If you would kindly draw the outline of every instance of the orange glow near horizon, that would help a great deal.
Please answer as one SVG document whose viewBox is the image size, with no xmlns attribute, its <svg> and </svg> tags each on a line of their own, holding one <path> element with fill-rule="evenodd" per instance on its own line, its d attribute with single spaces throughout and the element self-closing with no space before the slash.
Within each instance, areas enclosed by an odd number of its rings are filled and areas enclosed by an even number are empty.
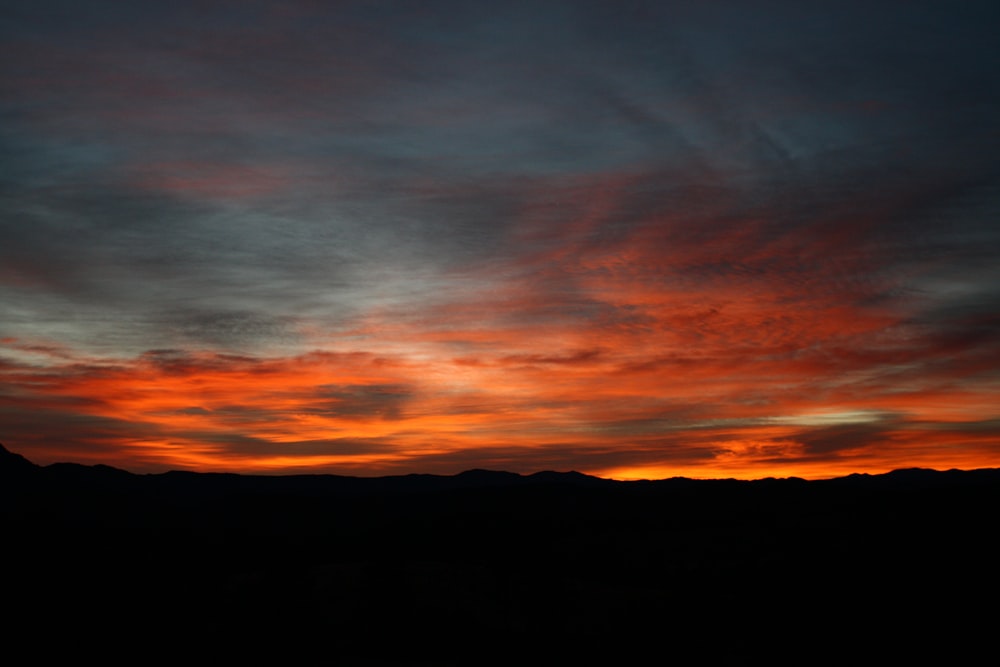
<svg viewBox="0 0 1000 667">
<path fill-rule="evenodd" d="M 825 361 L 738 359 L 721 345 L 684 353 L 681 345 L 667 345 L 656 355 L 649 335 L 634 331 L 614 332 L 590 342 L 586 332 L 564 330 L 551 347 L 518 331 L 465 331 L 467 341 L 488 334 L 493 351 L 500 339 L 504 353 L 451 356 L 451 345 L 434 331 L 410 333 L 419 355 L 317 352 L 282 358 L 258 358 L 206 353 L 151 353 L 134 360 L 95 361 L 50 352 L 48 365 L 23 363 L 6 371 L 10 386 L 18 388 L 5 401 L 47 415 L 70 409 L 64 443 L 51 437 L 42 443 L 30 432 L 4 436 L 7 444 L 45 463 L 81 459 L 139 470 L 185 469 L 258 473 L 315 472 L 374 475 L 414 471 L 452 473 L 475 466 L 523 471 L 566 468 L 618 480 L 677 476 L 751 478 L 793 476 L 815 478 L 904 467 L 991 467 L 996 433 L 978 426 L 990 421 L 997 394 L 987 388 L 899 387 L 860 398 L 851 385 L 840 386 L 836 373 L 818 382 L 812 380 Z M 83 419 L 97 424 L 90 433 L 71 426 Z M 81 458 L 80 437 L 94 452 Z M 818 396 L 801 390 L 811 380 Z M 736 323 L 710 335 L 726 336 Z"/>
<path fill-rule="evenodd" d="M 757 230 L 758 221 L 706 240 L 691 240 L 684 224 L 654 218 L 600 244 L 587 237 L 614 203 L 614 185 L 562 233 L 558 248 L 517 258 L 503 266 L 460 267 L 441 279 L 464 287 L 415 308 L 390 301 L 365 309 L 336 336 L 305 322 L 300 336 L 314 351 L 266 355 L 225 354 L 206 349 L 151 351 L 134 358 L 104 358 L 55 344 L 9 339 L 0 342 L 0 374 L 7 389 L 0 399 L 7 416 L 3 442 L 38 461 L 79 460 L 150 471 L 174 468 L 239 472 L 332 472 L 366 475 L 418 472 L 455 473 L 475 466 L 513 470 L 567 469 L 620 479 L 679 476 L 752 478 L 793 476 L 815 478 L 901 467 L 989 467 L 997 465 L 998 364 L 935 339 L 894 309 L 859 306 L 868 287 L 821 272 L 844 269 L 800 266 L 797 257 L 840 242 L 836 227 L 816 241 L 787 234 L 743 261 L 775 268 L 736 279 L 711 264 L 712 257 L 735 254 Z M 537 231 L 529 210 L 522 234 Z M 849 255 L 843 262 L 868 262 L 868 257 Z"/>
<path fill-rule="evenodd" d="M 880 307 L 868 283 L 843 277 L 873 272 L 870 254 L 845 249 L 841 224 L 819 225 L 809 237 L 794 230 L 768 235 L 765 221 L 751 219 L 700 239 L 687 220 L 653 216 L 596 243 L 630 179 L 612 178 L 556 234 L 535 218 L 542 213 L 528 207 L 512 234 L 542 247 L 497 264 L 452 266 L 434 279 L 457 287 L 415 304 L 389 299 L 375 301 L 334 334 L 304 319 L 298 331 L 300 351 L 267 355 L 227 354 L 208 349 L 151 351 L 133 358 L 108 359 L 55 344 L 9 339 L 0 342 L 0 373 L 8 389 L 0 400 L 10 416 L 4 442 L 41 462 L 81 460 L 152 471 L 174 468 L 239 472 L 333 472 L 368 475 L 420 472 L 453 473 L 475 467 L 527 472 L 559 468 L 619 479 L 662 477 L 824 477 L 905 467 L 996 467 L 1000 364 L 915 323 L 902 302 Z M 834 250 L 842 254 L 832 265 L 816 259 Z M 895 288 L 888 278 L 875 292 Z"/>
</svg>

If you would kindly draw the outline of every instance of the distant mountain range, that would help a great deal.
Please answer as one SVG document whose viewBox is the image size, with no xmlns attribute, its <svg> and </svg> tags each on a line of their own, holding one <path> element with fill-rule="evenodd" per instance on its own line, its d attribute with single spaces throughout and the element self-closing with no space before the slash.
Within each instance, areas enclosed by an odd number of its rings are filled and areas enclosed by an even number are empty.
<svg viewBox="0 0 1000 667">
<path fill-rule="evenodd" d="M 856 473 L 831 479 L 806 481 L 800 478 L 764 478 L 756 480 L 671 478 L 656 480 L 617 481 L 575 472 L 542 471 L 526 475 L 504 471 L 473 469 L 453 475 L 414 474 L 373 477 L 363 477 L 321 474 L 259 475 L 178 471 L 150 474 L 137 474 L 102 464 L 91 465 L 63 462 L 40 466 L 0 445 L 0 479 L 9 483 L 55 484 L 71 486 L 93 484 L 136 490 L 142 488 L 183 491 L 195 493 L 242 491 L 315 494 L 330 493 L 363 494 L 393 492 L 414 492 L 485 488 L 511 488 L 536 486 L 605 489 L 636 487 L 680 490 L 730 487 L 821 486 L 883 488 L 928 487 L 992 484 L 1000 482 L 1000 468 L 966 470 L 952 469 L 944 471 L 924 468 L 905 468 L 881 474 Z"/>
<path fill-rule="evenodd" d="M 108 466 L 62 463 L 40 466 L 0 446 L 0 588 L 8 615 L 2 626 L 9 655 L 43 656 L 50 646 L 71 647 L 75 656 L 135 662 L 153 659 L 274 662 L 280 664 L 387 665 L 636 664 L 658 655 L 665 664 L 790 664 L 840 662 L 973 664 L 995 646 L 994 600 L 1000 599 L 996 526 L 1000 511 L 1000 470 L 905 470 L 816 481 L 798 479 L 613 481 L 571 472 L 515 473 L 475 469 L 452 476 L 415 475 L 369 478 L 323 475 L 263 476 L 184 472 L 134 474 Z"/>
</svg>

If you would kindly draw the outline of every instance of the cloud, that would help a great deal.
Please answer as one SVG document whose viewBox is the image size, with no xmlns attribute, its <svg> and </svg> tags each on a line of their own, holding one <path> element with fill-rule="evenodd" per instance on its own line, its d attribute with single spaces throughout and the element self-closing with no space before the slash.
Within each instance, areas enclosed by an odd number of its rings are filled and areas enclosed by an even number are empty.
<svg viewBox="0 0 1000 667">
<path fill-rule="evenodd" d="M 277 470 L 309 464 L 372 471 L 470 464 L 571 467 L 639 474 L 697 469 L 748 476 L 756 470 L 830 470 L 849 461 L 941 460 L 945 454 L 915 442 L 917 432 L 974 460 L 995 417 L 998 145 L 992 5 L 916 3 L 905 12 L 855 3 L 741 5 L 676 3 L 401 3 L 388 12 L 369 3 L 191 4 L 121 7 L 48 1 L 10 8 L 0 51 L 4 128 L 0 132 L 0 367 L 4 404 L 23 411 L 4 440 L 53 443 L 63 437 L 110 458 L 113 440 L 140 465 L 239 466 Z M 831 424 L 800 421 L 816 413 L 884 415 L 878 420 Z"/>
<path fill-rule="evenodd" d="M 805 456 L 814 455 L 826 456 L 843 452 L 848 452 L 867 449 L 881 444 L 892 437 L 892 432 L 899 428 L 899 424 L 865 423 L 843 424 L 808 430 L 797 434 L 794 439 L 804 446 L 804 452 Z"/>
<path fill-rule="evenodd" d="M 197 349 L 208 346 L 224 349 L 241 349 L 248 345 L 252 346 L 259 341 L 279 341 L 295 337 L 294 323 L 288 318 L 244 311 L 223 311 L 186 313 L 164 317 L 168 324 L 177 328 L 179 337 L 194 344 Z"/>
<path fill-rule="evenodd" d="M 325 403 L 313 409 L 318 413 L 336 416 L 346 415 L 353 416 L 378 416 L 385 419 L 401 419 L 407 402 L 413 397 L 413 389 L 405 384 L 370 384 L 322 385 L 316 388 L 314 398 Z"/>
</svg>

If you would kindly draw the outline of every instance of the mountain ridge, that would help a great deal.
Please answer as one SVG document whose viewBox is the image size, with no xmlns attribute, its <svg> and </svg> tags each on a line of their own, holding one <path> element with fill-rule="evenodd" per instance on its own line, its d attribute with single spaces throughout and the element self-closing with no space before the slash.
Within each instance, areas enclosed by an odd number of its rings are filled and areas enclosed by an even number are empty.
<svg viewBox="0 0 1000 667">
<path fill-rule="evenodd" d="M 751 479 L 674 477 L 654 479 L 618 480 L 591 475 L 577 471 L 542 470 L 525 474 L 496 469 L 474 468 L 454 474 L 415 473 L 369 477 L 326 473 L 297 473 L 278 475 L 173 470 L 157 473 L 137 473 L 104 464 L 89 465 L 72 462 L 62 462 L 40 465 L 8 449 L 0 442 L 0 478 L 10 483 L 38 482 L 72 484 L 104 483 L 109 484 L 204 487 L 285 490 L 299 489 L 306 492 L 328 490 L 351 491 L 414 491 L 443 489 L 524 487 L 541 485 L 586 488 L 694 487 L 800 485 L 813 486 L 868 487 L 884 486 L 907 487 L 1000 481 L 1000 468 L 946 469 L 915 467 L 900 468 L 881 473 L 853 473 L 843 476 L 809 480 L 798 477 L 766 477 Z"/>
<path fill-rule="evenodd" d="M 0 448 L 0 560 L 8 606 L 17 611 L 12 638 L 43 624 L 56 638 L 103 642 L 112 627 L 159 649 L 189 637 L 191 656 L 208 642 L 224 657 L 241 648 L 255 658 L 267 643 L 287 665 L 291 647 L 301 648 L 303 665 L 326 651 L 350 665 L 443 665 L 519 663 L 540 641 L 584 665 L 596 650 L 620 654 L 623 637 L 641 653 L 670 641 L 714 649 L 722 664 L 775 664 L 774 628 L 779 626 L 825 650 L 847 607 L 856 639 L 839 644 L 846 658 L 869 650 L 870 632 L 883 636 L 887 616 L 925 636 L 940 636 L 938 623 L 956 622 L 962 630 L 939 643 L 947 658 L 972 632 L 993 640 L 991 618 L 966 601 L 970 590 L 981 600 L 997 596 L 993 527 L 1000 502 L 1000 469 L 938 471 L 914 468 L 812 481 L 795 478 L 615 481 L 570 472 L 540 471 L 531 475 L 476 469 L 450 476 L 416 474 L 374 478 L 321 475 L 260 476 L 182 471 L 137 475 L 110 466 L 61 463 L 42 466 Z M 720 617 L 743 619 L 726 627 L 724 644 L 716 633 Z M 900 648 L 889 635 L 882 647 L 898 658 Z M 910 647 L 924 657 L 928 647 L 922 641 Z"/>
</svg>

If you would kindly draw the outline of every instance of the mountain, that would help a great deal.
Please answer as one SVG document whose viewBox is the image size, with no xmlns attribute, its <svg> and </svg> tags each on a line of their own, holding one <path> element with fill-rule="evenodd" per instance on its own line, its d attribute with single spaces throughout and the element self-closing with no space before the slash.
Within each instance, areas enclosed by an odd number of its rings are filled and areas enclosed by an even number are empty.
<svg viewBox="0 0 1000 667">
<path fill-rule="evenodd" d="M 31 474 L 37 471 L 38 467 L 23 456 L 13 453 L 8 450 L 0 442 L 0 479 L 17 476 Z"/>
<path fill-rule="evenodd" d="M 890 488 L 985 484 L 995 483 L 1000 474 L 1000 469 L 956 470 L 941 471 L 922 468 L 901 469 L 881 474 L 855 473 L 844 477 L 806 482 L 799 478 L 767 478 L 756 480 L 674 478 L 628 482 L 605 479 L 576 472 L 541 471 L 527 475 L 498 470 L 472 469 L 453 475 L 415 474 L 378 477 L 358 477 L 327 474 L 294 474 L 281 476 L 180 471 L 139 475 L 103 464 L 91 465 L 63 462 L 40 466 L 0 445 L 0 475 L 10 479 L 25 477 L 41 483 L 74 484 L 97 484 L 107 488 L 120 485 L 124 488 L 138 488 L 141 484 L 151 489 L 210 494 L 244 491 L 307 494 L 412 492 L 540 486 L 576 487 L 583 488 L 688 489 L 717 490 L 755 487 L 830 486 L 862 488 Z"/>
<path fill-rule="evenodd" d="M 983 604 L 999 596 L 994 528 L 1000 504 L 1000 470 L 913 470 L 812 481 L 798 479 L 609 481 L 575 472 L 544 471 L 529 475 L 474 469 L 453 476 L 413 475 L 367 478 L 327 475 L 262 476 L 184 472 L 138 475 L 114 468 L 67 463 L 39 466 L 0 447 L 0 577 L 9 614 L 4 627 L 7 648 L 41 651 L 38 635 L 85 655 L 134 660 L 151 656 L 228 661 L 264 658 L 289 664 L 322 661 L 337 665 L 591 664 L 608 661 L 631 664 L 656 654 L 664 661 L 718 664 L 784 664 L 836 660 L 890 661 L 928 659 L 967 665 L 992 646 L 995 620 Z"/>
</svg>

